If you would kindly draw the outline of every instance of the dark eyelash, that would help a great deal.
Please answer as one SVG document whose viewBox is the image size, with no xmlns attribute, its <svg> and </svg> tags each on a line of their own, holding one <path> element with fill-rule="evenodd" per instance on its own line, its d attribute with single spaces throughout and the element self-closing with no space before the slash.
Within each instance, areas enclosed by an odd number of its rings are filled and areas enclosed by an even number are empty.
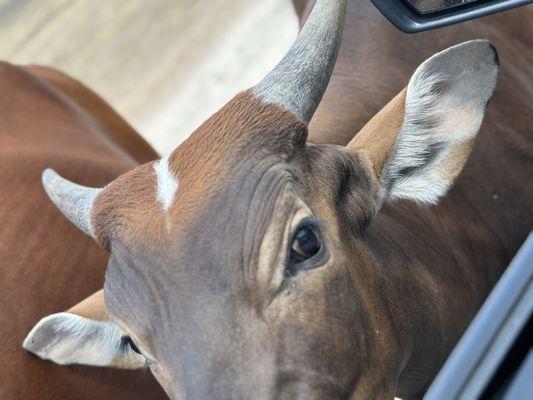
<svg viewBox="0 0 533 400">
<path fill-rule="evenodd" d="M 313 229 L 316 229 L 319 234 L 321 230 L 324 225 L 325 225 L 325 221 L 310 217 L 308 217 L 300 221 L 300 222 L 294 229 L 290 236 L 290 242 L 292 243 L 297 233 L 301 228 L 305 227 L 309 227 Z"/>
<path fill-rule="evenodd" d="M 121 339 L 122 343 L 120 344 L 123 346 L 128 346 L 135 352 L 139 354 L 143 354 L 142 353 L 135 344 L 129 336 L 123 336 Z"/>
<path fill-rule="evenodd" d="M 296 237 L 297 232 L 304 227 L 308 227 L 314 231 L 318 237 L 323 244 L 323 236 L 321 228 L 325 223 L 324 221 L 313 218 L 305 218 L 296 226 L 294 230 L 291 234 L 290 239 L 288 245 L 287 257 L 285 263 L 284 276 L 288 278 L 297 275 L 291 270 L 294 265 L 290 262 L 292 251 L 292 244 Z M 323 252 L 324 246 L 322 243 L 320 252 Z M 309 260 L 305 260 L 300 264 L 305 264 Z M 307 269 L 304 266 L 303 270 Z"/>
</svg>

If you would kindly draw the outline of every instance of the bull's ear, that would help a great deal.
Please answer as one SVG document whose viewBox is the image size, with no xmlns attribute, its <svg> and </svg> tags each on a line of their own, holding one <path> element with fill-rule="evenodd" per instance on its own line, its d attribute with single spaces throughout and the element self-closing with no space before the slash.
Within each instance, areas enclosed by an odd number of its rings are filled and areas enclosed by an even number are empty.
<svg viewBox="0 0 533 400">
<path fill-rule="evenodd" d="M 74 364 L 131 369 L 142 368 L 145 364 L 145 359 L 133 349 L 129 341 L 125 339 L 118 325 L 107 318 L 102 289 L 66 312 L 49 315 L 38 322 L 23 342 L 23 347 L 43 359 L 49 360 L 62 365 Z"/>
<path fill-rule="evenodd" d="M 381 201 L 390 199 L 403 198 L 425 203 L 435 203 L 449 188 L 464 166 L 483 118 L 486 105 L 495 88 L 499 65 L 496 51 L 488 41 L 477 40 L 456 45 L 433 56 L 420 65 L 413 75 L 407 87 L 367 124 L 348 146 L 349 150 L 357 153 L 369 166 L 379 185 L 377 189 Z"/>
</svg>

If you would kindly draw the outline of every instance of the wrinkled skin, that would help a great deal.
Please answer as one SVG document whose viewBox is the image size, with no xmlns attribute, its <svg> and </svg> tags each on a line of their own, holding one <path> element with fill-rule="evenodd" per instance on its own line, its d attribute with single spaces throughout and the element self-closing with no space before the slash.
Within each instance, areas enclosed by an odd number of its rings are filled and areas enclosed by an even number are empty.
<svg viewBox="0 0 533 400">
<path fill-rule="evenodd" d="M 375 275 L 377 265 L 360 261 L 365 257 L 352 257 L 358 262 L 352 263 L 343 254 L 357 255 L 366 251 L 360 235 L 370 221 L 370 179 L 357 161 L 346 155 L 343 149 L 330 146 L 311 146 L 297 149 L 291 154 L 254 153 L 231 167 L 229 180 L 209 193 L 209 199 L 198 209 L 194 220 L 181 225 L 178 217 L 172 237 L 155 251 L 133 247 L 119 236 L 111 239 L 111 257 L 107 273 L 105 290 L 108 309 L 115 320 L 121 323 L 147 357 L 153 361 L 152 371 L 176 398 L 247 398 L 251 392 L 258 398 L 348 398 L 358 384 L 373 385 L 366 393 L 378 396 L 393 396 L 394 388 L 384 382 L 368 381 L 376 371 L 384 371 L 402 362 L 391 355 L 397 352 L 400 339 L 373 321 L 364 298 L 372 294 L 372 287 L 358 287 L 357 280 L 361 273 Z M 314 223 L 324 241 L 322 253 L 294 277 L 285 277 L 291 237 L 301 223 Z M 372 306 L 374 313 L 396 308 L 385 298 Z M 327 173 L 340 167 L 355 174 L 347 180 Z M 376 352 L 382 353 L 382 360 L 363 365 Z M 343 199 L 343 192 L 355 189 L 348 199 Z M 377 279 L 378 284 L 387 285 L 386 280 Z M 181 182 L 188 177 L 180 173 Z M 163 371 L 173 371 L 170 377 Z M 180 383 L 176 388 L 170 381 Z"/>
</svg>

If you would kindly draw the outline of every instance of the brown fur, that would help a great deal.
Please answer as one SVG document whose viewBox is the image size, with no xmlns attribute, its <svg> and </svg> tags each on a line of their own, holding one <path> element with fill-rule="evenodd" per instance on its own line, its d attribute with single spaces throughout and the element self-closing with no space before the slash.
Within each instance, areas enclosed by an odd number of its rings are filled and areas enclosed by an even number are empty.
<svg viewBox="0 0 533 400">
<path fill-rule="evenodd" d="M 0 269 L 2 276 L 0 287 L 0 339 L 4 367 L 0 375 L 0 398 L 5 399 L 140 399 L 165 397 L 149 373 L 97 369 L 84 367 L 61 367 L 41 360 L 25 352 L 20 345 L 31 328 L 43 315 L 64 311 L 80 300 L 102 287 L 106 254 L 90 239 L 71 226 L 49 200 L 41 186 L 40 177 L 43 168 L 52 167 L 68 177 L 88 185 L 100 186 L 145 160 L 155 157 L 155 152 L 99 98 L 78 82 L 60 73 L 47 68 L 33 67 L 26 69 L 3 63 L 0 67 L 0 183 L 2 189 L 0 193 Z"/>
<path fill-rule="evenodd" d="M 363 130 L 349 151 L 339 147 L 304 143 L 307 133 L 304 125 L 286 112 L 243 93 L 223 108 L 171 155 L 171 167 L 181 184 L 169 213 L 162 210 L 155 197 L 155 177 L 150 163 L 121 176 L 98 197 L 93 215 L 99 237 L 111 251 L 105 283 L 105 298 L 110 317 L 126 331 L 147 357 L 158 380 L 174 398 L 247 398 L 252 392 L 256 398 L 390 398 L 395 395 L 415 398 L 421 396 L 532 224 L 524 206 L 532 193 L 527 183 L 518 189 L 526 197 L 515 201 L 519 209 L 490 215 L 495 208 L 482 201 L 494 179 L 507 200 L 530 167 L 531 147 L 518 145 L 527 155 L 522 160 L 512 151 L 491 148 L 478 159 L 478 168 L 496 165 L 488 156 L 498 154 L 508 162 L 499 178 L 467 166 L 476 183 L 455 188 L 438 206 L 419 206 L 402 200 L 385 206 L 375 217 L 373 211 L 378 176 L 396 136 L 403 104 L 402 93 Z M 311 126 L 313 143 L 346 143 L 370 116 L 364 113 L 382 100 L 382 93 L 397 85 L 399 90 L 408 82 L 402 61 L 414 59 L 415 49 L 397 41 L 397 34 L 381 19 L 386 35 L 368 38 L 389 46 L 375 48 L 348 40 L 336 69 L 329 96 Z M 294 276 L 286 274 L 291 235 L 306 214 L 322 221 L 316 228 L 325 243 L 325 249 L 309 268 Z M 374 24 L 371 8 L 350 2 L 347 33 L 364 41 L 366 22 Z M 458 173 L 473 143 L 462 143 L 448 161 L 450 177 Z M 529 63 L 520 61 L 510 80 L 523 80 Z M 515 213 L 525 220 L 518 225 L 511 225 Z M 509 91 L 506 99 L 516 99 L 516 93 Z M 363 24 L 353 16 L 364 14 Z M 509 167 L 516 177 L 509 178 Z"/>
<path fill-rule="evenodd" d="M 122 117 L 101 98 L 85 86 L 80 82 L 71 78 L 59 71 L 48 67 L 33 65 L 25 69 L 47 82 L 65 95 L 87 114 L 93 118 L 93 122 L 101 126 L 101 128 L 106 134 L 100 139 L 114 142 L 117 146 L 123 149 L 129 157 L 132 157 L 140 164 L 153 160 L 159 156 L 156 152 L 138 133 L 131 134 L 134 130 Z"/>
<path fill-rule="evenodd" d="M 350 1 L 348 7 L 344 37 L 335 71 L 325 96 L 310 126 L 310 140 L 316 143 L 348 144 L 355 132 L 360 131 L 349 146 L 361 149 L 360 143 L 370 144 L 365 137 L 373 135 L 376 147 L 393 137 L 399 120 L 400 108 L 384 111 L 398 102 L 398 96 L 370 122 L 365 122 L 404 87 L 418 64 L 433 53 L 463 41 L 480 37 L 488 39 L 499 49 L 501 64 L 499 83 L 467 165 L 449 193 L 437 207 L 421 207 L 403 202 L 387 206 L 380 214 L 368 233 L 367 244 L 376 252 L 384 254 L 392 249 L 411 249 L 408 253 L 432 267 L 427 269 L 417 268 L 403 278 L 397 275 L 395 286 L 402 287 L 405 296 L 397 301 L 409 306 L 409 287 L 415 287 L 424 279 L 444 284 L 434 293 L 412 292 L 413 309 L 407 315 L 417 315 L 416 308 L 429 306 L 421 315 L 433 316 L 434 320 L 409 322 L 416 328 L 410 342 L 417 346 L 428 346 L 412 349 L 414 356 L 402 370 L 398 395 L 424 390 L 422 383 L 434 374 L 496 280 L 526 237 L 533 223 L 529 205 L 533 203 L 533 143 L 531 139 L 533 85 L 531 47 L 533 8 L 525 7 L 450 27 L 414 35 L 403 34 L 390 25 L 369 2 Z M 455 151 L 457 166 L 449 169 L 454 176 L 473 145 L 469 141 Z M 429 332 L 440 332 L 443 347 L 439 350 L 433 345 L 423 343 Z M 302 21 L 312 6 L 312 0 L 302 15 Z M 390 268 L 394 271 L 394 260 L 387 258 Z M 445 310 L 457 310 L 446 316 Z M 374 160 L 380 166 L 382 160 Z M 387 154 L 379 150 L 378 155 Z"/>
<path fill-rule="evenodd" d="M 68 312 L 87 318 L 98 321 L 108 321 L 109 317 L 105 308 L 104 300 L 104 296 L 103 289 L 101 289 L 76 305 L 68 310 Z"/>
<path fill-rule="evenodd" d="M 337 63 L 329 86 L 309 128 L 309 139 L 316 143 L 347 144 L 384 105 L 405 87 L 412 73 L 423 60 L 443 49 L 464 41 L 479 38 L 488 39 L 498 50 L 501 63 L 497 89 L 488 107 L 486 117 L 468 163 L 447 198 L 446 203 L 461 204 L 462 212 L 476 214 L 483 222 L 483 227 L 504 244 L 507 254 L 506 260 L 510 260 L 524 240 L 532 225 L 530 206 L 533 202 L 533 167 L 532 163 L 533 145 L 531 130 L 533 123 L 533 78 L 531 72 L 533 61 L 532 42 L 533 28 L 530 22 L 533 17 L 533 7 L 527 6 L 452 26 L 413 35 L 402 33 L 389 23 L 370 2 L 350 0 L 348 4 L 344 34 Z M 304 21 L 315 0 L 311 0 L 301 17 Z"/>
<path fill-rule="evenodd" d="M 307 129 L 304 123 L 298 119 L 291 113 L 257 99 L 248 90 L 238 95 L 204 123 L 181 145 L 171 154 L 169 163 L 171 171 L 179 178 L 179 188 L 171 208 L 166 214 L 156 199 L 156 180 L 152 162 L 123 175 L 112 183 L 98 198 L 93 211 L 94 223 L 99 241 L 105 244 L 110 240 L 104 234 L 125 238 L 133 243 L 148 243 L 154 246 L 153 239 L 160 238 L 164 242 L 168 239 L 169 225 L 187 225 L 194 222 L 198 214 L 208 203 L 212 193 L 216 191 L 225 184 L 232 168 L 250 142 L 263 151 L 265 144 L 272 153 L 281 149 L 290 156 L 294 151 L 293 146 L 304 143 L 307 135 Z M 153 221 L 147 228 L 143 222 L 147 220 Z M 134 227 L 141 227 L 143 231 L 136 231 Z M 284 134 L 292 137 L 285 139 Z M 116 227 L 121 231 L 115 231 Z"/>
</svg>

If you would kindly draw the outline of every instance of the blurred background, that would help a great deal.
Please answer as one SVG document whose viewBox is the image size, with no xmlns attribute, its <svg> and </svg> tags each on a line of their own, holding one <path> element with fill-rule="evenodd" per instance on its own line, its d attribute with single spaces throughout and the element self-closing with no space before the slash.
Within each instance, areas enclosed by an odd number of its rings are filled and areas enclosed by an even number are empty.
<svg viewBox="0 0 533 400">
<path fill-rule="evenodd" d="M 238 92 L 255 84 L 278 62 L 292 43 L 298 32 L 298 22 L 291 0 L 210 0 L 0 0 L 0 59 L 19 64 L 40 64 L 54 67 L 81 81 L 105 99 L 161 153 L 169 152 L 188 136 L 196 127 Z"/>
</svg>

